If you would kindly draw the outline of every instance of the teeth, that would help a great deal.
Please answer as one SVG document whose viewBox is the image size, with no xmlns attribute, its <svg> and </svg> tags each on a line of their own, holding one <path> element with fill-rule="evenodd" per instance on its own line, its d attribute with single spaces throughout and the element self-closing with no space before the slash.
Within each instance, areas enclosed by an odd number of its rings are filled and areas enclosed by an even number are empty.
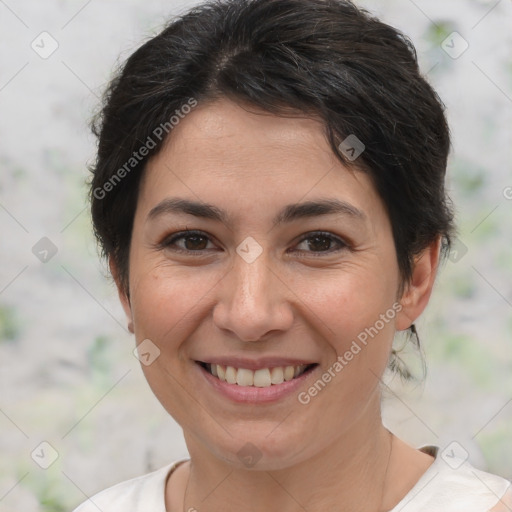
<svg viewBox="0 0 512 512">
<path fill-rule="evenodd" d="M 255 374 L 250 370 L 241 368 L 240 370 L 239 368 L 236 377 L 236 383 L 241 386 L 252 386 L 254 382 L 255 378 L 254 380 Z M 212 365 L 212 367 L 218 366 L 216 365 Z"/>
<path fill-rule="evenodd" d="M 294 377 L 295 372 L 295 368 L 292 366 L 286 366 L 284 372 L 284 380 L 287 381 L 292 380 Z"/>
<path fill-rule="evenodd" d="M 230 384 L 235 384 L 237 379 L 237 370 L 231 366 L 227 366 L 225 374 L 226 383 L 227 382 Z"/>
<path fill-rule="evenodd" d="M 285 381 L 284 380 L 284 372 L 282 367 L 276 367 L 271 369 L 271 383 L 274 384 L 280 384 Z"/>
<path fill-rule="evenodd" d="M 260 369 L 254 372 L 254 386 L 259 387 L 269 387 L 271 384 L 271 379 L 270 370 L 267 368 L 263 368 L 265 369 Z"/>
<path fill-rule="evenodd" d="M 259 369 L 255 371 L 243 368 L 235 368 L 231 366 L 223 367 L 225 366 L 210 363 L 207 367 L 211 374 L 223 381 L 241 386 L 267 387 L 283 383 L 285 381 L 289 381 L 301 375 L 308 365 L 290 366 Z"/>
</svg>

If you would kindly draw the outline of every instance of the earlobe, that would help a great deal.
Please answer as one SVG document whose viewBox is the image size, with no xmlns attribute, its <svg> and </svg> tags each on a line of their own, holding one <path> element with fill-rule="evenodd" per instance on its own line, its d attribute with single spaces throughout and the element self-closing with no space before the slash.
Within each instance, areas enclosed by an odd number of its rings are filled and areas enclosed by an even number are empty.
<svg viewBox="0 0 512 512">
<path fill-rule="evenodd" d="M 441 238 L 439 237 L 426 248 L 415 258 L 411 278 L 408 284 L 406 285 L 400 301 L 402 309 L 397 316 L 396 323 L 397 330 L 406 330 L 413 324 L 427 306 L 433 287 L 439 262 L 441 242 Z"/>
<path fill-rule="evenodd" d="M 110 255 L 109 260 L 109 268 L 116 285 L 118 293 L 118 295 L 124 311 L 127 317 L 128 323 L 127 327 L 130 333 L 134 333 L 133 317 L 132 314 L 130 300 L 122 284 L 116 264 L 113 258 Z"/>
</svg>

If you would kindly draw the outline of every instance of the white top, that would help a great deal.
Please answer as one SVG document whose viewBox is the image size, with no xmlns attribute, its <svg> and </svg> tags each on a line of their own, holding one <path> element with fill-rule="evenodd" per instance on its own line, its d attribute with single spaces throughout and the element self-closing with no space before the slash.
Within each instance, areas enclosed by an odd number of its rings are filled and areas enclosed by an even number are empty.
<svg viewBox="0 0 512 512">
<path fill-rule="evenodd" d="M 472 465 L 454 455 L 453 451 L 448 456 L 440 455 L 437 447 L 428 446 L 420 449 L 436 457 L 434 462 L 407 494 L 390 512 L 488 512 L 497 505 L 496 511 L 509 511 L 512 501 L 508 501 L 510 495 L 507 492 L 507 505 L 501 500 L 507 491 L 511 492 L 512 488 L 511 483 L 502 477 L 475 469 Z M 176 467 L 189 459 L 182 459 L 151 473 L 115 485 L 95 495 L 80 505 L 74 512 L 149 512 L 166 512 L 165 503 L 165 488 L 167 478 Z"/>
</svg>

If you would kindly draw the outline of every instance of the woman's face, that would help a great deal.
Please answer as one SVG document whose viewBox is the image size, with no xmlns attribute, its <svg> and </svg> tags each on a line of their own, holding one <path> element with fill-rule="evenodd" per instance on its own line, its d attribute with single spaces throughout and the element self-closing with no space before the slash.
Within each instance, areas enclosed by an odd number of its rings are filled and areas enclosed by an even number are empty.
<svg viewBox="0 0 512 512">
<path fill-rule="evenodd" d="M 130 302 L 122 295 L 123 305 L 133 321 L 137 343 L 142 343 L 142 366 L 149 384 L 162 404 L 182 427 L 188 440 L 220 459 L 243 465 L 242 455 L 253 455 L 263 469 L 283 468 L 317 454 L 369 418 L 379 417 L 379 379 L 386 367 L 395 330 L 410 326 L 397 304 L 400 279 L 390 223 L 383 204 L 366 173 L 348 170 L 333 156 L 320 121 L 251 113 L 225 99 L 211 104 L 200 104 L 174 127 L 169 140 L 160 153 L 148 163 L 141 187 L 134 223 L 129 266 Z M 226 372 L 242 384 L 229 384 L 210 374 L 199 362 L 247 369 Z M 180 211 L 178 200 L 210 205 L 209 216 Z M 287 366 L 316 365 L 297 378 L 268 386 L 270 378 L 277 383 L 291 376 Z M 329 214 L 325 206 L 304 208 L 300 205 L 328 201 L 340 205 Z M 193 234 L 173 241 L 171 235 L 191 229 Z"/>
</svg>

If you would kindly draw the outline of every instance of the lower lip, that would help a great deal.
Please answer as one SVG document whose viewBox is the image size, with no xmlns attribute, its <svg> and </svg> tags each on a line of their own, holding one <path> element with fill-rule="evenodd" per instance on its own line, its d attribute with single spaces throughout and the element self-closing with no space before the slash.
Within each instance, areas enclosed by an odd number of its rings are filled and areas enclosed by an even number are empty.
<svg viewBox="0 0 512 512">
<path fill-rule="evenodd" d="M 195 363 L 198 368 L 205 379 L 210 384 L 219 392 L 226 397 L 237 403 L 251 403 L 249 404 L 275 402 L 286 396 L 298 391 L 299 388 L 303 386 L 305 381 L 314 373 L 318 366 L 312 368 L 298 377 L 280 384 L 272 385 L 267 387 L 241 386 L 237 384 L 230 384 L 215 377 L 199 364 Z"/>
</svg>

